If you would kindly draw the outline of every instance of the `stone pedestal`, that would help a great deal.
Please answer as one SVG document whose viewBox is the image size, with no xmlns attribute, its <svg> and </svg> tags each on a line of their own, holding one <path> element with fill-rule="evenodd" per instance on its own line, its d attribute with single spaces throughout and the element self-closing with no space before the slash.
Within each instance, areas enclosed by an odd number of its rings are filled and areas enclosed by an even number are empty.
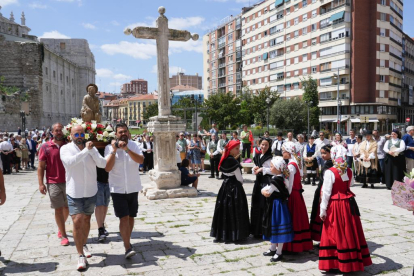
<svg viewBox="0 0 414 276">
<path fill-rule="evenodd" d="M 158 199 L 196 196 L 197 192 L 195 188 L 189 187 L 180 187 L 181 183 L 181 172 L 177 169 L 176 152 L 176 135 L 185 129 L 185 123 L 183 123 L 179 117 L 169 115 L 167 116 L 161 116 L 151 117 L 147 126 L 149 132 L 152 132 L 154 136 L 154 169 L 149 172 L 149 176 L 152 181 L 149 186 L 144 187 L 144 194 L 149 200 Z"/>
</svg>

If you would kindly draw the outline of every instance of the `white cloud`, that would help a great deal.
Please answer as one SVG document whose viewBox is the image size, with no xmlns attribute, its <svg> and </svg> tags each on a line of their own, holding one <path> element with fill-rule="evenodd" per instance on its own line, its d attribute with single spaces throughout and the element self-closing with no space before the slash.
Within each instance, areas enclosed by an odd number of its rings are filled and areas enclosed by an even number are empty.
<svg viewBox="0 0 414 276">
<path fill-rule="evenodd" d="M 169 69 L 169 74 L 170 76 L 174 74 L 178 74 L 176 73 L 179 72 L 185 73 L 186 71 L 186 70 L 180 67 L 176 66 L 170 66 Z M 157 71 L 157 66 L 155 63 L 152 68 L 151 73 L 155 73 L 156 75 Z"/>
<path fill-rule="evenodd" d="M 119 26 L 121 24 L 115 20 L 113 20 L 112 19 L 111 24 L 115 26 Z"/>
<path fill-rule="evenodd" d="M 90 23 L 82 23 L 83 27 L 87 29 L 92 29 L 92 30 L 96 29 L 96 26 Z"/>
<path fill-rule="evenodd" d="M 116 86 L 118 87 L 124 84 L 120 82 L 112 82 L 108 84 L 111 86 Z"/>
<path fill-rule="evenodd" d="M 8 5 L 17 4 L 18 4 L 18 1 L 16 0 L 0 0 L 0 6 L 4 7 Z"/>
<path fill-rule="evenodd" d="M 30 4 L 29 3 L 29 7 L 33 9 L 46 9 L 47 7 L 47 5 L 42 4 L 39 2 L 34 2 Z"/>
<path fill-rule="evenodd" d="M 197 16 L 196 17 L 176 18 L 173 17 L 169 19 L 169 28 L 174 29 L 186 29 L 191 27 L 195 27 L 201 25 L 205 20 L 205 18 Z M 139 22 L 128 25 L 127 28 L 133 29 L 134 28 L 139 26 L 148 27 L 154 27 L 156 26 L 155 19 L 151 17 L 146 18 L 150 21 L 146 22 Z"/>
<path fill-rule="evenodd" d="M 90 50 L 98 48 L 98 46 L 94 44 L 89 44 L 89 48 L 92 49 Z"/>
<path fill-rule="evenodd" d="M 47 38 L 64 39 L 69 39 L 70 37 L 60 33 L 61 32 L 59 32 L 55 30 L 48 32 L 44 32 L 43 35 L 38 38 Z"/>
<path fill-rule="evenodd" d="M 116 74 L 109 69 L 105 68 L 101 68 L 96 70 L 97 76 L 97 78 L 102 78 L 120 80 L 130 80 L 134 77 L 128 75 L 122 74 L 120 73 Z"/>
</svg>

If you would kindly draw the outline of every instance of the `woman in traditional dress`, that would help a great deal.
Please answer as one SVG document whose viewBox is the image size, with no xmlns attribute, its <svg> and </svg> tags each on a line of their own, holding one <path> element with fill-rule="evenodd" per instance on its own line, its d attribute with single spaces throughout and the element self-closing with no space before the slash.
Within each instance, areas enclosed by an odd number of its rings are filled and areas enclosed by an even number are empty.
<svg viewBox="0 0 414 276">
<path fill-rule="evenodd" d="M 311 180 L 312 182 L 312 186 L 316 185 L 315 177 L 316 179 L 316 172 L 318 168 L 318 165 L 316 157 L 317 157 L 317 149 L 316 151 L 317 145 L 313 142 L 315 142 L 315 138 L 314 136 L 310 136 L 309 141 L 309 143 L 304 147 L 303 156 L 305 163 L 306 168 L 307 176 L 305 183 L 306 184 L 311 184 Z"/>
<path fill-rule="evenodd" d="M 283 157 L 278 156 L 271 159 L 271 171 L 275 176 L 272 177 L 270 185 L 267 186 L 262 189 L 262 193 L 266 198 L 266 210 L 263 221 L 263 239 L 271 242 L 271 245 L 268 251 L 263 253 L 264 256 L 271 256 L 270 262 L 276 262 L 281 260 L 283 255 L 282 256 L 283 243 L 290 242 L 293 240 L 294 236 L 290 214 L 288 209 L 287 202 L 289 195 L 289 171 Z"/>
<path fill-rule="evenodd" d="M 262 137 L 260 144 L 261 149 L 263 153 L 255 155 L 254 160 L 255 166 L 252 171 L 256 175 L 256 179 L 254 183 L 251 200 L 251 223 L 250 225 L 251 229 L 251 233 L 254 237 L 262 239 L 263 234 L 262 227 L 263 220 L 263 216 L 265 209 L 265 198 L 261 192 L 262 188 L 269 184 L 272 176 L 273 176 L 270 170 L 270 165 L 272 157 L 271 148 L 270 150 L 271 143 L 271 139 Z"/>
<path fill-rule="evenodd" d="M 325 172 L 321 198 L 320 211 L 320 217 L 323 222 L 322 236 L 319 251 L 319 269 L 325 271 L 334 270 L 338 270 L 344 273 L 350 272 L 363 271 L 365 266 L 371 265 L 372 263 L 361 223 L 359 210 L 355 200 L 355 195 L 351 192 L 350 187 L 353 181 L 352 173 L 351 169 L 347 168 L 346 157 L 346 152 L 334 147 L 331 151 L 332 158 L 334 166 Z"/>
<path fill-rule="evenodd" d="M 224 177 L 223 183 L 217 196 L 211 231 L 210 236 L 215 238 L 214 242 L 238 242 L 247 238 L 250 233 L 247 197 L 243 188 L 243 179 L 239 162 L 234 158 L 240 155 L 240 141 L 230 141 L 225 147 L 219 165 L 219 170 L 223 173 Z"/>
<path fill-rule="evenodd" d="M 396 129 L 394 129 L 391 134 L 391 138 L 385 142 L 384 149 L 386 154 L 384 162 L 384 168 L 385 172 L 384 174 L 385 178 L 385 182 L 388 190 L 390 190 L 395 180 L 402 181 L 404 177 L 404 173 L 406 166 L 405 157 L 403 153 L 406 148 L 405 142 L 401 138 L 400 132 Z"/>
<path fill-rule="evenodd" d="M 319 216 L 320 210 L 319 211 L 321 189 L 323 183 L 324 175 L 325 171 L 331 168 L 333 165 L 331 158 L 331 151 L 332 145 L 326 145 L 321 148 L 321 154 L 322 158 L 325 162 L 322 168 L 321 172 L 320 181 L 314 195 L 310 220 L 310 227 L 312 240 L 316 241 L 320 241 L 321 239 L 322 226 L 322 222 Z"/>
<path fill-rule="evenodd" d="M 347 149 L 348 147 L 347 148 L 347 144 L 343 139 L 343 138 L 341 134 L 337 132 L 335 135 L 335 136 L 332 142 L 331 143 L 332 146 L 341 145 L 345 148 Z"/>
<path fill-rule="evenodd" d="M 284 251 L 297 253 L 310 250 L 314 247 L 311 238 L 309 226 L 309 219 L 305 203 L 302 194 L 303 191 L 301 181 L 301 171 L 298 164 L 300 161 L 300 153 L 298 153 L 296 144 L 293 142 L 287 142 L 283 144 L 283 159 L 288 160 L 289 178 L 289 182 L 290 196 L 288 202 L 288 207 L 292 218 L 292 222 L 294 233 L 294 241 L 284 244 Z"/>
</svg>

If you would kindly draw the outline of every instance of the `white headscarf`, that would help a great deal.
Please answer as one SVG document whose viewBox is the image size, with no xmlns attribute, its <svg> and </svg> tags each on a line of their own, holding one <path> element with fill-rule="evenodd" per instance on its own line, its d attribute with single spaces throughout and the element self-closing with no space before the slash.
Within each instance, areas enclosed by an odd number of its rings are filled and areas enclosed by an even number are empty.
<svg viewBox="0 0 414 276">
<path fill-rule="evenodd" d="M 284 159 L 280 156 L 277 156 L 272 158 L 271 162 L 276 169 L 280 171 L 281 171 L 284 181 L 285 186 L 288 187 L 289 185 L 289 177 L 290 173 L 288 169 L 287 165 Z"/>
<path fill-rule="evenodd" d="M 300 149 L 300 145 L 296 142 L 287 142 L 283 144 L 282 149 L 283 150 L 291 154 L 292 158 L 290 159 L 297 164 L 300 172 L 300 175 L 303 176 L 302 163 Z"/>
</svg>

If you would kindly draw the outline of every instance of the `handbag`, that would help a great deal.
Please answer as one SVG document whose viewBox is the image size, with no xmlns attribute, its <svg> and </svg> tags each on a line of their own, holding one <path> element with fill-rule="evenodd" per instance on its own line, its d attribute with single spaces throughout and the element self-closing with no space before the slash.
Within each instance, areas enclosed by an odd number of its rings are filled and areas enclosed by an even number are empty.
<svg viewBox="0 0 414 276">
<path fill-rule="evenodd" d="M 22 151 L 19 149 L 18 149 L 14 152 L 16 153 L 16 157 L 21 158 L 22 156 Z"/>
</svg>

